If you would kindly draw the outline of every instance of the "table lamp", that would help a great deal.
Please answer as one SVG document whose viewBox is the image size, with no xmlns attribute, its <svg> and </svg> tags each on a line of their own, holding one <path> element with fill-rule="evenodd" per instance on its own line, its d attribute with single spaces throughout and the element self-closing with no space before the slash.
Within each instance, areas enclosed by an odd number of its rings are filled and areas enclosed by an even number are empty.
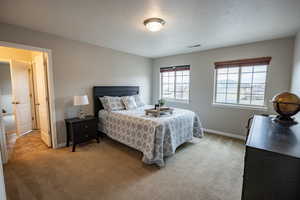
<svg viewBox="0 0 300 200">
<path fill-rule="evenodd" d="M 78 116 L 81 120 L 82 119 L 86 117 L 86 113 L 82 110 L 82 106 L 90 104 L 89 103 L 88 97 L 87 95 L 84 95 L 80 96 L 74 96 L 74 106 L 79 106 L 79 111 Z"/>
</svg>

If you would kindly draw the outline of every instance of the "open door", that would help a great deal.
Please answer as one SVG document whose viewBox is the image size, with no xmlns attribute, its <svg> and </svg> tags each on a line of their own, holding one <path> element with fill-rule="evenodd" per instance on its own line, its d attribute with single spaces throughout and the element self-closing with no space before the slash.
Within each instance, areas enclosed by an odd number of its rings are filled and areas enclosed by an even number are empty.
<svg viewBox="0 0 300 200">
<path fill-rule="evenodd" d="M 14 60 L 12 60 L 11 63 L 11 68 L 12 88 L 13 100 L 12 104 L 14 105 L 14 110 L 16 119 L 17 131 L 18 135 L 21 135 L 28 132 L 32 130 L 32 117 L 31 108 L 30 89 L 29 68 L 29 64 L 27 63 Z"/>
<path fill-rule="evenodd" d="M 33 63 L 35 82 L 36 80 L 36 90 L 37 98 L 36 109 L 38 114 L 39 120 L 39 126 L 41 134 L 41 138 L 44 143 L 49 147 L 51 147 L 51 135 L 50 131 L 49 110 L 48 94 L 47 77 L 47 62 L 45 58 L 44 60 L 44 56 L 43 53 L 39 53 L 41 54 L 36 55 L 34 59 L 34 65 Z"/>
</svg>

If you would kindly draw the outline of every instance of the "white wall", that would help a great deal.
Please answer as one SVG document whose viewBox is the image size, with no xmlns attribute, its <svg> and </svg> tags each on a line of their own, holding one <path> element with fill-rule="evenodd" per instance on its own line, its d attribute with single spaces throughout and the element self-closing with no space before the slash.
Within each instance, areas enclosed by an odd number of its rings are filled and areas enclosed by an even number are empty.
<svg viewBox="0 0 300 200">
<path fill-rule="evenodd" d="M 58 136 L 58 142 L 62 144 L 65 140 L 65 131 L 64 118 L 76 115 L 76 110 L 72 105 L 72 99 L 74 95 L 78 95 L 86 93 L 88 94 L 92 103 L 92 87 L 96 85 L 136 85 L 140 86 L 142 98 L 149 104 L 151 96 L 151 80 L 152 70 L 151 66 L 152 62 L 150 59 L 121 52 L 81 42 L 70 40 L 55 36 L 11 25 L 4 24 L 0 24 L 0 41 L 13 42 L 43 48 L 51 49 L 53 58 L 54 78 L 55 104 Z M 92 114 L 93 104 L 87 107 L 90 114 Z"/>
<path fill-rule="evenodd" d="M 296 37 L 295 43 L 294 60 L 292 75 L 291 87 L 291 91 L 296 94 L 300 97 L 300 31 L 299 31 Z M 297 116 L 298 120 L 300 120 L 300 113 L 299 113 L 295 116 Z"/>
<path fill-rule="evenodd" d="M 11 80 L 10 67 L 9 63 L 0 63 L 0 88 L 1 92 L 0 94 L 2 105 L 2 109 L 4 109 L 8 112 L 6 113 L 13 113 L 13 106 L 11 102 L 12 102 L 12 89 Z"/>
<path fill-rule="evenodd" d="M 266 113 L 252 110 L 231 108 L 222 108 L 212 106 L 213 99 L 214 77 L 214 62 L 238 59 L 268 56 L 272 57 L 271 65 L 269 69 L 267 84 L 266 95 L 267 100 L 270 100 L 277 93 L 284 91 L 288 91 L 290 88 L 290 77 L 292 64 L 293 52 L 294 38 L 283 38 L 285 39 L 272 40 L 237 46 L 185 54 L 154 59 L 153 68 L 153 101 L 155 102 L 159 97 L 159 67 L 169 67 L 167 66 L 190 64 L 191 66 L 191 81 L 190 104 L 169 103 L 169 105 L 177 106 L 193 110 L 198 112 L 205 128 L 244 136 L 246 123 L 249 117 L 256 113 Z M 269 105 L 269 110 L 272 111 L 271 105 Z"/>
</svg>

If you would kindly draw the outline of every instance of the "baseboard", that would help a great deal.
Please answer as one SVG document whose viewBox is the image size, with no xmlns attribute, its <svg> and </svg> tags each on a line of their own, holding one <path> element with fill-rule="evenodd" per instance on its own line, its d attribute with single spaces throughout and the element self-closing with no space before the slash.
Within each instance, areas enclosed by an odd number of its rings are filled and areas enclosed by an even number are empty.
<svg viewBox="0 0 300 200">
<path fill-rule="evenodd" d="M 212 133 L 213 134 L 225 136 L 237 139 L 244 140 L 244 141 L 246 140 L 246 136 L 239 135 L 231 133 L 228 133 L 216 130 L 208 129 L 204 128 L 204 130 L 203 128 L 204 132 Z"/>
<path fill-rule="evenodd" d="M 56 148 L 61 148 L 66 147 L 66 143 L 61 143 L 57 144 Z"/>
<path fill-rule="evenodd" d="M 15 130 L 9 130 L 11 131 L 6 131 L 6 134 L 16 134 L 18 132 Z"/>
<path fill-rule="evenodd" d="M 30 131 L 25 132 L 17 136 L 20 137 L 32 132 L 34 130 L 30 130 Z"/>
<path fill-rule="evenodd" d="M 228 137 L 242 140 L 246 140 L 246 136 L 239 135 L 235 134 L 229 133 L 224 132 L 210 129 L 203 128 L 203 131 L 206 132 L 218 135 L 220 135 Z M 66 143 L 61 143 L 57 145 L 56 148 L 62 148 L 66 147 Z M 72 142 L 70 142 L 70 145 L 72 145 Z"/>
</svg>

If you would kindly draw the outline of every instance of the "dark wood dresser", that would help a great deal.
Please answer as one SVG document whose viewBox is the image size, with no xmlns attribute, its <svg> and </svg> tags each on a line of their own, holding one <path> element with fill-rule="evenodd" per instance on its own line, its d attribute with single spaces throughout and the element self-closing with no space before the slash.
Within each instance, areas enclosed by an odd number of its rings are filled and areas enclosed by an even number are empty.
<svg viewBox="0 0 300 200">
<path fill-rule="evenodd" d="M 242 200 L 300 200 L 300 123 L 290 126 L 282 125 L 273 121 L 271 117 L 255 116 L 247 139 L 246 146 L 244 169 L 243 189 L 242 194 Z"/>
</svg>

